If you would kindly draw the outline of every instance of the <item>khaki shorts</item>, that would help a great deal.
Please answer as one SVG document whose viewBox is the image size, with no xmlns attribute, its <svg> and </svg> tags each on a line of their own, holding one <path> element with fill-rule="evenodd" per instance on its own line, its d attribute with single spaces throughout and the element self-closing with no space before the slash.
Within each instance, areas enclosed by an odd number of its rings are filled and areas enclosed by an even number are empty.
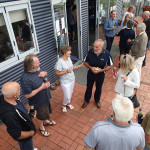
<svg viewBox="0 0 150 150">
<path fill-rule="evenodd" d="M 36 109 L 37 112 L 36 117 L 37 119 L 42 120 L 49 120 L 50 118 L 50 113 L 52 113 L 52 111 L 50 103 L 48 104 L 47 104 L 43 106 L 40 108 Z"/>
</svg>

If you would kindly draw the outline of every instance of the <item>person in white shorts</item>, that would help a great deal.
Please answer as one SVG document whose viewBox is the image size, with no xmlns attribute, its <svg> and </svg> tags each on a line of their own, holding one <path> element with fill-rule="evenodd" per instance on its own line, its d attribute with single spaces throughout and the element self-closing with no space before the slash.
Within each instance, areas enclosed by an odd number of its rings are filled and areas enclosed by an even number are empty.
<svg viewBox="0 0 150 150">
<path fill-rule="evenodd" d="M 80 67 L 82 67 L 82 64 L 77 66 L 73 66 L 72 62 L 70 58 L 71 52 L 71 47 L 66 45 L 62 45 L 64 46 L 61 46 L 60 50 L 62 54 L 62 56 L 57 62 L 55 66 L 55 72 L 56 76 L 60 76 L 60 85 L 63 91 L 64 95 L 62 109 L 63 112 L 67 112 L 66 106 L 67 106 L 71 109 L 75 108 L 71 105 L 71 98 L 73 91 L 75 80 L 75 76 L 73 70 L 78 69 Z"/>
</svg>

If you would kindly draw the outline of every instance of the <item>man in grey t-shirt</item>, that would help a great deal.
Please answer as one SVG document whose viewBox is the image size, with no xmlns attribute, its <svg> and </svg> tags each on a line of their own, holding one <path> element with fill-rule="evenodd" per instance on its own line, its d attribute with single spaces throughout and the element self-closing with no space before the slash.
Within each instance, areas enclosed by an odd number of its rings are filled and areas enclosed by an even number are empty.
<svg viewBox="0 0 150 150">
<path fill-rule="evenodd" d="M 89 134 L 85 137 L 84 142 L 88 148 L 94 148 L 97 150 L 143 150 L 143 149 L 145 145 L 145 141 L 144 132 L 142 128 L 139 124 L 131 122 L 131 117 L 132 119 L 133 115 L 134 110 L 132 102 L 127 98 L 119 95 L 112 101 L 113 115 L 113 119 L 112 119 L 108 117 L 106 121 L 101 121 L 96 123 L 91 130 Z"/>
</svg>

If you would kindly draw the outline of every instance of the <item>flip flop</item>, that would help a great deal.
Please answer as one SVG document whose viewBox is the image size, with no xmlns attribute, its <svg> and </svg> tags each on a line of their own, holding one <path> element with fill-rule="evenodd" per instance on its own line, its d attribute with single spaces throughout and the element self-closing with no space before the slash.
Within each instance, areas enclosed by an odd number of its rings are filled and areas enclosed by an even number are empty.
<svg viewBox="0 0 150 150">
<path fill-rule="evenodd" d="M 42 135 L 46 137 L 50 136 L 50 133 L 46 130 L 39 129 Z"/>
<path fill-rule="evenodd" d="M 48 121 L 50 122 L 44 122 L 43 125 L 45 126 L 49 125 L 52 126 L 56 125 L 56 122 L 52 120 Z"/>
</svg>

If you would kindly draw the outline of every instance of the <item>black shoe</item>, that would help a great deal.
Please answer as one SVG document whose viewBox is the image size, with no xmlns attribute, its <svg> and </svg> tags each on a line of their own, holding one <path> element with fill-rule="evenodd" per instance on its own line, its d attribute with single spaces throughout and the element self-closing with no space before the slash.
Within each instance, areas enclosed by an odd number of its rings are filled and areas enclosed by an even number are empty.
<svg viewBox="0 0 150 150">
<path fill-rule="evenodd" d="M 86 108 L 88 104 L 88 102 L 84 101 L 83 105 L 82 103 L 82 108 Z"/>
<path fill-rule="evenodd" d="M 100 102 L 97 102 L 96 104 L 97 108 L 101 108 L 101 106 Z"/>
</svg>

